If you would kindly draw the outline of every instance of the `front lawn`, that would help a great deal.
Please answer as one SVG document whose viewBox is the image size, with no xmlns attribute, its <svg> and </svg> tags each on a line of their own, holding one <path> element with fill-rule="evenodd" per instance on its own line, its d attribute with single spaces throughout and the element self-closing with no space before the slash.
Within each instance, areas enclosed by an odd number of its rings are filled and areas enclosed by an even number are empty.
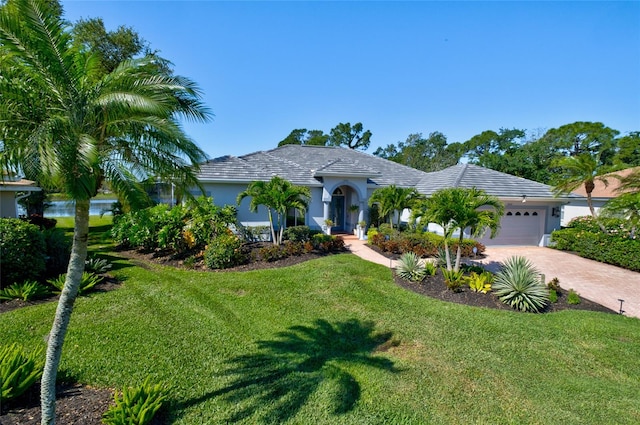
<svg viewBox="0 0 640 425">
<path fill-rule="evenodd" d="M 112 272 L 124 283 L 118 290 L 78 298 L 63 352 L 62 374 L 94 387 L 115 388 L 138 384 L 148 376 L 171 387 L 169 423 L 180 424 L 218 423 L 375 424 L 561 423 L 565 424 L 640 423 L 640 399 L 637 392 L 640 379 L 640 336 L 638 319 L 610 314 L 575 311 L 538 315 L 476 308 L 442 302 L 405 290 L 395 284 L 390 269 L 366 262 L 348 253 L 310 261 L 288 268 L 241 272 L 216 273 L 179 270 L 157 265 L 133 265 L 121 259 Z M 55 303 L 47 303 L 0 314 L 0 333 L 3 343 L 19 342 L 30 348 L 42 345 L 54 314 Z"/>
</svg>

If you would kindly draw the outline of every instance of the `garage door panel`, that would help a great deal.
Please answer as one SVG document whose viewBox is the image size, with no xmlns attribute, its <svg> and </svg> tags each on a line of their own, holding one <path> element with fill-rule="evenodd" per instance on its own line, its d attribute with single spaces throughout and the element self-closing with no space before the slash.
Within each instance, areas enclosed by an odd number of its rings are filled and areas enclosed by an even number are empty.
<svg viewBox="0 0 640 425">
<path fill-rule="evenodd" d="M 507 210 L 501 221 L 501 227 L 497 236 L 491 240 L 489 237 L 490 233 L 488 231 L 483 238 L 479 238 L 478 241 L 486 245 L 532 245 L 537 246 L 542 238 L 543 234 L 544 210 Z"/>
</svg>

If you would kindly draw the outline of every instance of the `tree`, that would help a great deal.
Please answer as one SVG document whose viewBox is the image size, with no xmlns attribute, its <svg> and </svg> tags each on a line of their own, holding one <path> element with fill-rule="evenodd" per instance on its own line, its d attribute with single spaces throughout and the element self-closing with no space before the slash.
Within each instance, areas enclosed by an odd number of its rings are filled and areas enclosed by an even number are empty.
<svg viewBox="0 0 640 425">
<path fill-rule="evenodd" d="M 548 130 L 543 137 L 553 146 L 554 150 L 558 151 L 564 156 L 577 156 L 583 154 L 588 154 L 597 157 L 600 165 L 612 165 L 615 153 L 616 143 L 615 138 L 619 133 L 618 131 L 610 128 L 599 122 L 575 122 L 575 123 L 564 125 L 555 129 Z"/>
<path fill-rule="evenodd" d="M 633 131 L 624 136 L 617 139 L 618 150 L 614 158 L 614 163 L 626 166 L 640 166 L 640 131 Z"/>
<path fill-rule="evenodd" d="M 415 188 L 404 188 L 391 185 L 386 187 L 380 188 L 374 191 L 369 199 L 369 206 L 373 206 L 374 204 L 378 204 L 379 214 L 383 217 L 389 217 L 389 222 L 393 228 L 393 213 L 397 211 L 397 221 L 396 225 L 399 229 L 400 226 L 402 211 L 408 208 L 412 208 L 414 204 L 423 197 Z"/>
<path fill-rule="evenodd" d="M 399 142 L 397 146 L 391 144 L 384 148 L 378 148 L 374 153 L 374 155 L 420 170 L 427 172 L 437 171 L 448 167 L 457 164 L 461 156 L 461 149 L 462 145 L 458 143 L 447 144 L 447 140 L 445 135 L 439 132 L 432 132 L 427 139 L 423 138 L 421 133 L 410 134 L 407 138 L 405 142 Z"/>
<path fill-rule="evenodd" d="M 74 232 L 70 262 L 48 341 L 45 366 L 41 382 L 42 424 L 53 424 L 55 419 L 55 382 L 63 345 L 84 267 L 87 250 L 90 199 L 95 195 L 103 182 L 108 182 L 115 192 L 134 203 L 136 198 L 145 196 L 139 182 L 151 174 L 180 187 L 193 187 L 198 185 L 196 177 L 197 165 L 207 156 L 183 131 L 178 120 L 184 118 L 205 121 L 211 116 L 200 100 L 199 90 L 195 83 L 183 77 L 159 74 L 143 59 L 122 62 L 112 73 L 104 75 L 96 56 L 72 47 L 71 37 L 59 15 L 55 14 L 56 3 L 45 0 L 9 0 L 9 4 L 20 13 L 15 14 L 4 8 L 0 12 L 0 44 L 4 58 L 0 63 L 0 115 L 1 129 L 0 160 L 7 169 L 21 169 L 38 177 L 38 181 L 47 187 L 58 187 L 75 203 Z"/>
<path fill-rule="evenodd" d="M 283 233 L 286 221 L 287 211 L 292 208 L 302 212 L 308 208 L 311 194 L 309 188 L 302 186 L 297 186 L 286 180 L 278 176 L 274 176 L 269 182 L 257 181 L 251 182 L 245 190 L 238 194 L 236 202 L 239 205 L 244 198 L 251 197 L 249 208 L 251 212 L 256 212 L 260 205 L 267 207 L 273 243 L 277 245 L 282 244 Z M 277 222 L 279 233 L 276 234 L 272 211 L 276 213 Z"/>
<path fill-rule="evenodd" d="M 459 271 L 461 258 L 461 250 L 465 229 L 469 228 L 472 237 L 479 237 L 483 235 L 488 227 L 491 232 L 490 237 L 493 238 L 498 232 L 501 218 L 504 212 L 504 204 L 496 197 L 474 187 L 475 188 L 447 188 L 435 192 L 425 201 L 416 206 L 413 216 L 427 223 L 434 223 L 440 225 L 444 232 L 444 239 L 447 270 Z M 452 268 L 448 243 L 448 239 L 452 237 L 456 230 L 459 230 L 459 240 L 455 264 Z"/>
<path fill-rule="evenodd" d="M 345 146 L 351 149 L 358 149 L 365 150 L 369 147 L 372 134 L 369 130 L 363 131 L 363 125 L 359 122 L 352 126 L 349 122 L 345 123 L 340 123 L 331 130 L 329 138 L 328 145 L 333 146 Z"/>
<path fill-rule="evenodd" d="M 326 146 L 330 137 L 319 130 L 294 129 L 286 138 L 279 142 L 278 146 L 281 146 L 290 144 L 301 145 L 305 145 Z"/>
<path fill-rule="evenodd" d="M 603 217 L 616 217 L 625 219 L 630 224 L 630 238 L 635 238 L 636 231 L 640 224 L 640 191 L 635 193 L 631 192 L 622 194 L 606 202 L 606 203 L 600 211 L 600 215 Z"/>
<path fill-rule="evenodd" d="M 525 135 L 525 130 L 500 128 L 498 132 L 490 130 L 485 131 L 478 135 L 474 136 L 464 144 L 469 162 L 487 168 L 502 171 L 504 161 L 503 158 L 511 156 L 521 145 Z"/>
</svg>

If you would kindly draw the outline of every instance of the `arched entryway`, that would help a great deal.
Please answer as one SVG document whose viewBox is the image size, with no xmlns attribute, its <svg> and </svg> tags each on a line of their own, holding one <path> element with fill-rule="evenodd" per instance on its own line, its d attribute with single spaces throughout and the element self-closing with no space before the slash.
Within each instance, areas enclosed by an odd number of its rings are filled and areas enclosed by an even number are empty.
<svg viewBox="0 0 640 425">
<path fill-rule="evenodd" d="M 342 185 L 337 187 L 333 190 L 329 207 L 328 217 L 333 223 L 332 230 L 339 232 L 351 232 L 356 228 L 358 221 L 363 219 L 363 214 L 364 204 L 360 199 L 356 190 L 347 185 Z"/>
</svg>

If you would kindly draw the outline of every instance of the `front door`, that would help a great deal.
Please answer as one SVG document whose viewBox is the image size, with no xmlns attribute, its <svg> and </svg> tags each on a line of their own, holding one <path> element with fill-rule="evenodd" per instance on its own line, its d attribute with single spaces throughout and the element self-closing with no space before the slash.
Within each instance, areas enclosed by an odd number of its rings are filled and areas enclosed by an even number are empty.
<svg viewBox="0 0 640 425">
<path fill-rule="evenodd" d="M 334 223 L 333 229 L 340 231 L 344 231 L 345 207 L 345 198 L 344 194 L 340 188 L 337 188 L 333 193 L 331 202 L 330 206 L 329 217 Z"/>
</svg>

